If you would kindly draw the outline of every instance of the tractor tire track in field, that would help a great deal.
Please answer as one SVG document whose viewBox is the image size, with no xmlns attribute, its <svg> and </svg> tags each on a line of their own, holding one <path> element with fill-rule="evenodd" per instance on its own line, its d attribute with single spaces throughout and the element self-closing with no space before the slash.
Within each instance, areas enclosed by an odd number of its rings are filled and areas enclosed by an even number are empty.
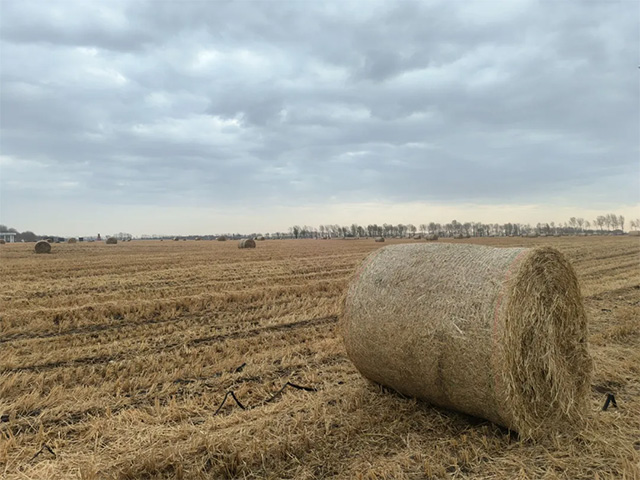
<svg viewBox="0 0 640 480">
<path fill-rule="evenodd" d="M 263 384 L 287 377 L 293 373 L 293 369 L 289 367 L 282 367 L 260 375 L 241 375 L 233 379 L 225 385 L 215 385 L 210 382 L 227 373 L 235 372 L 217 372 L 205 377 L 201 377 L 190 379 L 177 379 L 157 384 L 156 387 L 162 387 L 170 384 L 177 385 L 188 385 L 199 388 L 197 390 L 181 388 L 176 391 L 167 392 L 163 395 L 147 396 L 149 389 L 144 388 L 122 396 L 129 402 L 108 408 L 111 415 L 117 414 L 123 411 L 146 406 L 151 408 L 157 400 L 161 406 L 167 405 L 171 399 L 178 399 L 188 395 L 190 399 L 214 394 L 213 389 L 215 389 L 221 398 L 227 390 L 250 382 Z M 0 425 L 0 432 L 11 432 L 14 436 L 23 433 L 37 433 L 40 428 L 59 427 L 72 428 L 88 418 L 104 417 L 107 412 L 107 407 L 94 407 L 49 419 L 37 420 L 47 409 L 40 409 L 18 415 L 7 425 Z M 349 362 L 343 355 L 332 355 L 319 362 L 314 362 L 312 366 L 325 368 Z"/>
<path fill-rule="evenodd" d="M 298 329 L 334 323 L 338 320 L 336 316 L 327 316 L 287 323 L 273 325 L 246 330 L 240 330 L 229 333 L 195 338 L 185 342 L 167 344 L 155 350 L 160 351 L 171 350 L 185 346 L 190 347 L 205 344 L 217 343 L 232 339 L 256 337 L 264 333 L 278 332 Z M 104 355 L 83 357 L 70 360 L 31 365 L 27 365 L 18 367 L 1 369 L 0 374 L 11 373 L 15 373 L 27 371 L 43 371 L 63 367 L 70 367 L 108 363 L 108 362 L 122 360 L 129 357 L 129 355 L 121 354 L 115 355 Z"/>
</svg>

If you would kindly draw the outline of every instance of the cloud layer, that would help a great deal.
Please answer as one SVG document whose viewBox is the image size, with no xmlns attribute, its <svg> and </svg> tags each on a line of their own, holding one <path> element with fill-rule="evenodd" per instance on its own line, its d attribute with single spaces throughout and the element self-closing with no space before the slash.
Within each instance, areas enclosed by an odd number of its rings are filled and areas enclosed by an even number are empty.
<svg viewBox="0 0 640 480">
<path fill-rule="evenodd" d="M 0 178 L 2 223 L 15 223 L 33 204 L 61 205 L 79 201 L 78 222 L 88 219 L 91 209 L 115 204 L 124 209 L 162 207 L 243 209 L 252 204 L 282 208 L 379 202 L 391 203 L 573 206 L 608 210 L 636 206 L 640 200 L 639 47 L 639 11 L 635 2 L 277 2 L 192 2 L 116 1 L 98 4 L 66 0 L 57 2 L 1 2 L 1 14 Z"/>
</svg>

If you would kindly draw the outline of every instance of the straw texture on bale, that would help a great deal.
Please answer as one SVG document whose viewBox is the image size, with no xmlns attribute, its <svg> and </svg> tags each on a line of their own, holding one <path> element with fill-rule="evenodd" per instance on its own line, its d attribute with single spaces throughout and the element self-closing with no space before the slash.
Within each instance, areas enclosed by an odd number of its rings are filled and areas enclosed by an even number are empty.
<svg viewBox="0 0 640 480">
<path fill-rule="evenodd" d="M 227 237 L 223 235 L 221 236 L 220 236 L 216 239 L 219 241 L 226 241 L 227 239 Z"/>
<path fill-rule="evenodd" d="M 117 238 L 113 237 L 111 237 L 106 240 L 106 244 L 117 244 L 118 242 Z"/>
<path fill-rule="evenodd" d="M 256 248 L 256 244 L 254 240 L 250 238 L 246 239 L 244 239 L 240 240 L 238 244 L 238 248 Z"/>
<path fill-rule="evenodd" d="M 592 365 L 586 346 L 586 320 L 576 275 L 564 256 L 553 248 L 492 248 L 482 246 L 426 243 L 383 247 L 363 261 L 346 294 L 340 323 L 348 356 L 364 376 L 403 394 L 423 399 L 433 404 L 487 419 L 516 431 L 526 438 L 536 438 L 558 430 L 580 425 L 586 405 Z"/>
<path fill-rule="evenodd" d="M 75 238 L 69 238 L 67 241 L 67 243 L 72 244 L 77 242 L 77 239 Z"/>
<path fill-rule="evenodd" d="M 0 239 L 0 245 L 4 244 L 7 242 L 3 239 Z"/>
<path fill-rule="evenodd" d="M 377 237 L 376 239 L 375 237 L 375 242 L 385 242 L 385 238 L 383 237 Z"/>
<path fill-rule="evenodd" d="M 51 245 L 48 241 L 42 240 L 41 240 L 36 243 L 34 248 L 36 253 L 38 254 L 49 253 L 51 252 Z"/>
</svg>

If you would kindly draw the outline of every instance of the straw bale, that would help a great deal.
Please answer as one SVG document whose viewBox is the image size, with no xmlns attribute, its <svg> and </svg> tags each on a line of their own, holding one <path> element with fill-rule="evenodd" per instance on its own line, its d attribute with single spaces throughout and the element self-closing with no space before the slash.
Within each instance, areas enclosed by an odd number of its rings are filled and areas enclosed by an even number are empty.
<svg viewBox="0 0 640 480">
<path fill-rule="evenodd" d="M 180 238 L 176 236 L 176 237 L 173 238 L 173 241 L 179 241 L 180 239 Z"/>
<path fill-rule="evenodd" d="M 255 240 L 260 241 L 264 241 L 265 239 L 265 237 L 263 236 L 257 236 L 255 239 Z"/>
<path fill-rule="evenodd" d="M 375 237 L 375 242 L 385 242 L 385 238 L 383 237 L 377 237 L 376 239 Z"/>
<path fill-rule="evenodd" d="M 75 238 L 69 238 L 67 241 L 67 243 L 72 244 L 77 242 L 77 239 Z"/>
<path fill-rule="evenodd" d="M 239 241 L 238 246 L 238 248 L 256 248 L 256 244 L 254 240 L 251 238 L 246 238 L 248 239 L 243 239 Z"/>
<path fill-rule="evenodd" d="M 224 235 L 222 235 L 216 238 L 218 239 L 216 240 L 221 241 L 226 241 L 227 239 L 228 238 Z"/>
<path fill-rule="evenodd" d="M 0 244 L 4 244 L 7 242 L 3 239 L 0 239 Z"/>
<path fill-rule="evenodd" d="M 118 241 L 116 237 L 110 237 L 106 240 L 106 244 L 113 245 L 118 243 Z"/>
<path fill-rule="evenodd" d="M 403 394 L 426 400 L 432 404 L 484 418 L 518 432 L 526 439 L 581 425 L 590 383 L 592 364 L 586 345 L 587 327 L 577 278 L 571 266 L 560 252 L 550 247 L 533 249 L 517 248 L 493 248 L 484 246 L 426 243 L 389 246 L 375 251 L 363 262 L 346 293 L 341 318 L 341 329 L 349 357 L 364 376 Z"/>
<path fill-rule="evenodd" d="M 38 254 L 49 253 L 51 252 L 51 245 L 48 241 L 42 240 L 41 240 L 36 243 L 34 248 L 36 253 Z"/>
</svg>

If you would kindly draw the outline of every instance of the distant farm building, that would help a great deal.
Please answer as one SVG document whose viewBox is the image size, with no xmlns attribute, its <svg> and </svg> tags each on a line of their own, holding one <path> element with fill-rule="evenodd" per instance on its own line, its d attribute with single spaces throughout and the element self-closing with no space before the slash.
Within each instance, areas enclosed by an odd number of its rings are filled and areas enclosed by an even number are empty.
<svg viewBox="0 0 640 480">
<path fill-rule="evenodd" d="M 14 243 L 15 239 L 16 233 L 10 232 L 0 232 L 0 239 L 5 241 L 7 243 Z"/>
</svg>

